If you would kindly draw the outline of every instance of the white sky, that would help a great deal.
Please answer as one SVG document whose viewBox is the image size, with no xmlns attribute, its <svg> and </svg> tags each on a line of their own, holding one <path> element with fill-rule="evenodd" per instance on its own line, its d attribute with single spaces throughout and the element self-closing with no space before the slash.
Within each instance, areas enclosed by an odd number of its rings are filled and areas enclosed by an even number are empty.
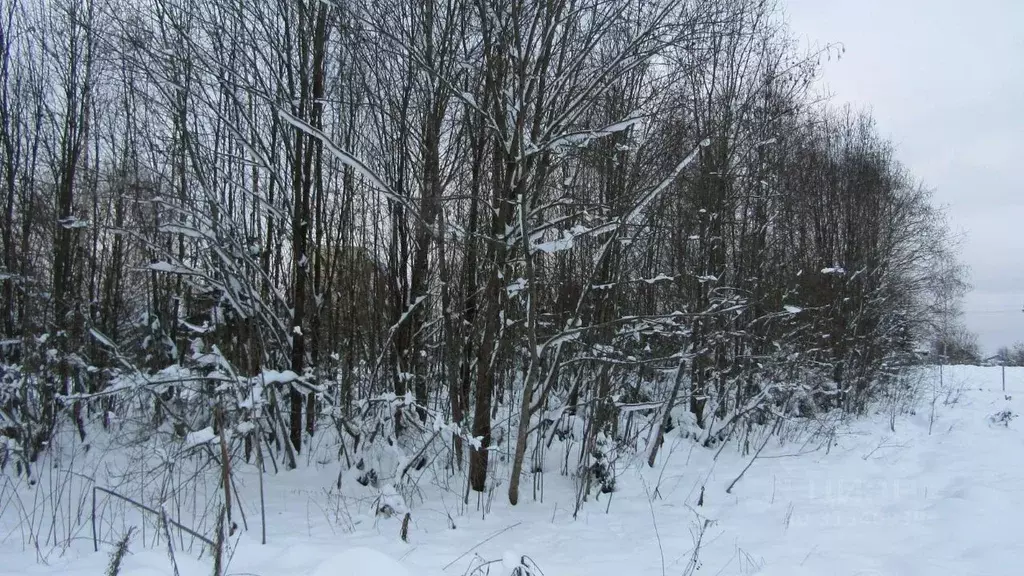
<svg viewBox="0 0 1024 576">
<path fill-rule="evenodd" d="M 824 82 L 836 101 L 871 108 L 882 133 L 896 143 L 900 160 L 935 193 L 935 202 L 946 207 L 952 229 L 963 234 L 962 261 L 970 266 L 973 289 L 964 304 L 967 326 L 978 335 L 984 352 L 993 353 L 998 346 L 1024 340 L 1024 177 L 1020 168 L 1024 168 L 1024 0 L 783 0 L 794 33 L 810 45 L 841 42 L 847 50 L 840 61 L 824 62 Z"/>
</svg>

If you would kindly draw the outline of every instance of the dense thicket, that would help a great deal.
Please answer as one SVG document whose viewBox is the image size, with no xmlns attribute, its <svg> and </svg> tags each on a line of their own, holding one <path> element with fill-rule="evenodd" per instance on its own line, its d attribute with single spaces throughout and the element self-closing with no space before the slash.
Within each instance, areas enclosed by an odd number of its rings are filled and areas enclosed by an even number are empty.
<svg viewBox="0 0 1024 576">
<path fill-rule="evenodd" d="M 3 360 L 0 417 L 9 457 L 28 468 L 58 427 L 70 423 L 84 439 L 94 425 L 141 415 L 171 443 L 206 427 L 233 435 L 237 458 L 267 449 L 292 466 L 319 433 L 338 433 L 346 452 L 389 438 L 423 437 L 444 445 L 448 468 L 480 492 L 501 483 L 515 504 L 527 454 L 580 423 L 579 470 L 600 476 L 603 444 L 636 441 L 653 464 L 661 435 L 689 412 L 696 426 L 720 440 L 742 423 L 765 423 L 781 414 L 858 411 L 889 386 L 923 341 L 936 331 L 962 285 L 942 216 L 865 114 L 820 103 L 810 90 L 822 58 L 839 56 L 832 48 L 804 54 L 791 39 L 773 2 L 762 0 L 269 0 L 7 0 L 0 15 L 0 146 Z M 512 472 L 496 480 L 492 448 L 506 446 Z"/>
</svg>

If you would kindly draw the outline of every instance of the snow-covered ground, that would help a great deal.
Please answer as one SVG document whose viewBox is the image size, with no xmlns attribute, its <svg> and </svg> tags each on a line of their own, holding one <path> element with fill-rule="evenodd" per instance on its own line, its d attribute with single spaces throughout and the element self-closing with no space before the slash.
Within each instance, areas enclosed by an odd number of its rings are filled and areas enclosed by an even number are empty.
<svg viewBox="0 0 1024 576">
<path fill-rule="evenodd" d="M 571 479 L 548 473 L 543 503 L 531 500 L 531 481 L 524 481 L 522 502 L 516 508 L 506 505 L 505 486 L 496 488 L 487 518 L 474 505 L 461 508 L 460 486 L 426 485 L 412 507 L 408 544 L 399 538 L 402 514 L 387 518 L 370 516 L 371 503 L 331 492 L 337 466 L 311 467 L 267 480 L 267 545 L 260 544 L 257 482 L 252 474 L 240 490 L 249 528 L 233 539 L 227 574 L 344 576 L 463 575 L 489 561 L 477 574 L 506 575 L 524 560 L 546 576 L 617 576 L 667 574 L 807 576 L 1020 575 L 1024 544 L 1024 424 L 1012 417 L 1024 396 L 1024 369 L 1007 369 L 1007 393 L 1002 393 L 999 368 L 946 367 L 941 388 L 934 370 L 914 411 L 894 417 L 883 409 L 864 418 L 841 425 L 829 440 L 769 442 L 728 494 L 726 490 L 749 464 L 760 443 L 743 456 L 736 442 L 709 450 L 672 434 L 654 469 L 637 462 L 619 470 L 618 491 L 587 503 L 574 521 Z M 103 574 L 110 559 L 110 542 L 94 554 L 88 526 L 62 551 L 25 549 L 22 527 L 12 524 L 11 507 L 32 505 L 24 490 L 18 500 L 7 490 L 0 545 L 0 574 Z M 166 547 L 143 547 L 141 535 L 135 539 L 120 573 L 129 576 L 172 575 Z M 211 559 L 178 551 L 178 569 L 183 576 L 212 573 Z"/>
</svg>

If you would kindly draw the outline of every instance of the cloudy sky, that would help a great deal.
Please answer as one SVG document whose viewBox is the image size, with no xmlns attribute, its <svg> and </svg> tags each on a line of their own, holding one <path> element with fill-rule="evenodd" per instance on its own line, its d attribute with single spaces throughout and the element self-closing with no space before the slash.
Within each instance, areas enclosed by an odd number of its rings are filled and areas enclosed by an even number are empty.
<svg viewBox="0 0 1024 576">
<path fill-rule="evenodd" d="M 963 235 L 961 259 L 970 266 L 973 289 L 964 304 L 967 326 L 976 333 L 985 352 L 993 352 L 998 346 L 1024 340 L 1024 0 L 783 0 L 794 32 L 810 46 L 840 41 L 847 49 L 841 60 L 825 63 L 824 83 L 837 101 L 871 108 L 882 132 L 897 144 L 900 159 L 935 192 L 935 200 L 946 208 L 952 228 Z"/>
</svg>

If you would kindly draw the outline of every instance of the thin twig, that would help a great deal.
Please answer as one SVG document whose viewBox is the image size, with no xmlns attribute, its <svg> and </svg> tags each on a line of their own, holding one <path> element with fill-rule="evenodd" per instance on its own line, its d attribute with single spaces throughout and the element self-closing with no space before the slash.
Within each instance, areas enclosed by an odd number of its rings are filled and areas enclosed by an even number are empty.
<svg viewBox="0 0 1024 576">
<path fill-rule="evenodd" d="M 522 522 L 517 522 L 495 533 L 478 543 L 451 562 L 442 569 L 446 570 L 467 555 L 475 550 L 475 549 L 492 540 L 498 536 L 520 525 Z"/>
<path fill-rule="evenodd" d="M 659 550 L 661 566 L 661 572 L 662 576 L 666 576 L 666 570 L 664 550 L 658 527 L 656 522 L 656 518 L 651 495 L 646 483 L 645 481 L 643 484 L 648 503 L 654 529 Z"/>
<path fill-rule="evenodd" d="M 744 475 L 747 470 L 751 467 L 765 447 L 775 432 L 782 419 L 776 421 L 776 424 L 770 432 L 766 434 L 765 439 L 755 454 L 737 477 L 730 484 L 726 491 L 727 494 L 731 494 L 731 491 L 736 484 Z"/>
</svg>

